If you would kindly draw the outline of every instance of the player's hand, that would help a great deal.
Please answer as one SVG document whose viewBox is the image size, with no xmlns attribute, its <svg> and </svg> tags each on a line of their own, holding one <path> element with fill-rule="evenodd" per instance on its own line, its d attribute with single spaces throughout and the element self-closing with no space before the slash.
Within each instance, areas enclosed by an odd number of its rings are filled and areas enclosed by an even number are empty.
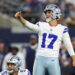
<svg viewBox="0 0 75 75">
<path fill-rule="evenodd" d="M 21 15 L 22 14 L 21 11 L 19 13 L 18 11 L 15 15 L 16 18 L 19 18 Z"/>
</svg>

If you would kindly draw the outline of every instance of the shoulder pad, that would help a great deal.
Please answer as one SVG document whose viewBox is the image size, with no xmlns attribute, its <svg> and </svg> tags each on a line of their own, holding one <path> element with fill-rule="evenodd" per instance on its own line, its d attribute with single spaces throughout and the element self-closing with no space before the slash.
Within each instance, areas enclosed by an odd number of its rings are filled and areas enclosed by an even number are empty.
<svg viewBox="0 0 75 75">
<path fill-rule="evenodd" d="M 27 69 L 20 69 L 20 72 L 27 75 L 31 75 L 29 70 Z"/>
<path fill-rule="evenodd" d="M 39 26 L 39 23 L 41 22 L 37 22 L 36 25 Z"/>
<path fill-rule="evenodd" d="M 69 27 L 66 25 L 60 25 L 64 27 Z"/>
<path fill-rule="evenodd" d="M 26 72 L 26 69 L 20 69 L 20 72 Z"/>
</svg>

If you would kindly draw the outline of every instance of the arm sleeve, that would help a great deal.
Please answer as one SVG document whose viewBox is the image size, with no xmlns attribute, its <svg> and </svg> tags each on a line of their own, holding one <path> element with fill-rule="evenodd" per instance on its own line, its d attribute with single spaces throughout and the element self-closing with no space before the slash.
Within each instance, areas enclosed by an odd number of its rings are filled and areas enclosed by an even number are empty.
<svg viewBox="0 0 75 75">
<path fill-rule="evenodd" d="M 39 23 L 37 24 L 33 24 L 27 21 L 25 25 L 26 27 L 33 31 L 38 33 L 39 31 Z"/>
<path fill-rule="evenodd" d="M 70 56 L 75 55 L 72 44 L 70 38 L 68 31 L 64 31 L 63 34 L 63 41 L 70 55 Z"/>
</svg>

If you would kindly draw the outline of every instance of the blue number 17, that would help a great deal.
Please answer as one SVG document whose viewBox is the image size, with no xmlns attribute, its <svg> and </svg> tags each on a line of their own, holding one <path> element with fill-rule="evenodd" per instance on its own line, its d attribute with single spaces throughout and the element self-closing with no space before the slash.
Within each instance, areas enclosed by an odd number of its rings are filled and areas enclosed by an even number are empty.
<svg viewBox="0 0 75 75">
<path fill-rule="evenodd" d="M 53 38 L 49 45 L 47 47 L 51 49 L 53 49 L 53 45 L 57 39 L 57 36 L 52 34 L 49 34 L 48 37 L 49 39 Z M 47 36 L 47 33 L 44 33 L 43 36 L 41 48 L 45 48 L 46 45 L 45 44 Z"/>
</svg>

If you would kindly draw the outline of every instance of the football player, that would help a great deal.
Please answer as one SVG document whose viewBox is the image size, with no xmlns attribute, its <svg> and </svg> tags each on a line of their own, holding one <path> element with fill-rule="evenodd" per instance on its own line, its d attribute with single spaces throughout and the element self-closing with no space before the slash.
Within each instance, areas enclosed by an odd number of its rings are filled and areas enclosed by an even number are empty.
<svg viewBox="0 0 75 75">
<path fill-rule="evenodd" d="M 19 57 L 15 56 L 14 56 L 10 58 L 7 63 L 7 70 L 6 71 L 2 71 L 0 74 L 1 75 L 30 75 L 30 71 L 29 73 L 28 69 L 20 69 L 20 67 L 22 63 L 21 59 Z"/>
<path fill-rule="evenodd" d="M 57 22 L 61 17 L 62 16 L 60 8 L 56 5 L 54 4 L 49 4 L 51 5 L 47 5 L 45 9 L 44 10 L 44 11 L 46 22 L 39 22 L 35 24 L 33 24 L 28 21 L 21 16 L 22 12 L 21 14 L 21 11 L 16 13 L 15 16 L 17 18 L 22 22 L 24 26 L 35 32 L 37 32 L 39 37 L 38 39 L 39 43 L 38 42 L 38 47 L 36 55 L 36 58 L 34 64 L 33 71 L 33 75 L 45 75 L 45 71 L 47 70 L 49 74 L 50 75 L 61 75 L 59 63 L 59 57 L 58 59 L 59 55 L 59 50 L 61 46 L 61 42 L 63 41 L 69 53 L 73 60 L 73 66 L 75 66 L 75 55 L 71 42 L 68 32 L 68 28 L 65 26 L 57 23 Z"/>
</svg>

